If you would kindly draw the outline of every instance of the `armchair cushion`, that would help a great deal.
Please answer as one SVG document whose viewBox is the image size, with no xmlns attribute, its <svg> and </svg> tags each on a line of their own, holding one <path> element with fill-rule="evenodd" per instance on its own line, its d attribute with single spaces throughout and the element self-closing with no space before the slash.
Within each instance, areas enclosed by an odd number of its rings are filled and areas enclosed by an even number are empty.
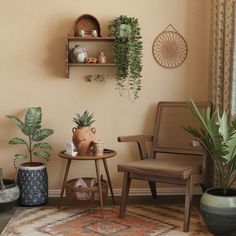
<svg viewBox="0 0 236 236">
<path fill-rule="evenodd" d="M 142 160 L 132 161 L 128 163 L 118 165 L 118 172 L 128 172 L 138 174 L 151 175 L 156 176 L 156 175 L 164 177 L 183 179 L 187 179 L 190 175 L 197 174 L 201 174 L 202 165 L 201 164 L 201 157 L 197 156 L 182 155 L 168 154 L 163 154 L 154 159 L 148 159 Z"/>
</svg>

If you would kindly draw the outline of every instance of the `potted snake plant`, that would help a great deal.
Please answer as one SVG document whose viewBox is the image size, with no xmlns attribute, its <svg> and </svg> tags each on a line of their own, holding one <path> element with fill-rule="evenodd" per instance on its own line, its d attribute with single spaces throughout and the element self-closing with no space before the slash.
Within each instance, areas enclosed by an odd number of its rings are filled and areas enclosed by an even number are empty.
<svg viewBox="0 0 236 236">
<path fill-rule="evenodd" d="M 236 216 L 236 190 L 233 186 L 236 181 L 236 117 L 230 118 L 228 113 L 226 111 L 220 112 L 209 107 L 202 112 L 201 113 L 193 101 L 191 100 L 190 109 L 194 117 L 200 122 L 202 129 L 198 130 L 194 128 L 190 127 L 185 128 L 195 139 L 199 141 L 209 154 L 213 161 L 215 169 L 215 174 L 217 179 L 217 183 L 216 187 L 206 190 L 201 199 L 200 207 L 204 220 L 213 234 L 221 234 L 225 235 L 236 231 L 236 226 L 235 222 Z"/>
<path fill-rule="evenodd" d="M 110 22 L 109 27 L 110 34 L 114 41 L 114 59 L 117 68 L 116 73 L 116 83 L 121 96 L 123 91 L 127 89 L 132 100 L 139 98 L 139 93 L 141 89 L 141 84 L 142 58 L 142 43 L 139 23 L 137 18 L 122 15 L 117 17 Z"/>
<path fill-rule="evenodd" d="M 96 121 L 92 118 L 94 117 L 94 113 L 91 114 L 86 110 L 82 115 L 78 113 L 76 113 L 76 116 L 72 119 L 73 121 L 76 125 L 76 127 L 73 127 L 72 132 L 73 133 L 72 140 L 75 147 L 79 155 L 83 156 L 88 154 L 92 145 L 93 140 L 95 140 L 95 137 L 96 129 L 93 127 L 90 126 Z"/>
<path fill-rule="evenodd" d="M 15 154 L 14 165 L 17 170 L 17 183 L 20 189 L 20 196 L 18 200 L 20 205 L 29 206 L 34 206 L 41 205 L 47 203 L 48 197 L 48 177 L 47 173 L 46 166 L 43 162 L 38 161 L 34 161 L 35 158 L 42 158 L 46 161 L 50 161 L 50 154 L 51 146 L 47 143 L 42 141 L 53 133 L 53 129 L 41 129 L 41 125 L 42 113 L 41 107 L 31 107 L 27 110 L 24 121 L 20 120 L 18 117 L 11 115 L 7 115 L 8 118 L 17 125 L 17 126 L 27 138 L 27 139 L 20 138 L 16 137 L 11 139 L 8 144 L 17 145 L 24 145 L 26 148 L 28 154 L 23 153 L 19 153 Z M 28 162 L 21 163 L 18 168 L 16 165 L 16 160 L 27 160 L 28 158 Z"/>
</svg>

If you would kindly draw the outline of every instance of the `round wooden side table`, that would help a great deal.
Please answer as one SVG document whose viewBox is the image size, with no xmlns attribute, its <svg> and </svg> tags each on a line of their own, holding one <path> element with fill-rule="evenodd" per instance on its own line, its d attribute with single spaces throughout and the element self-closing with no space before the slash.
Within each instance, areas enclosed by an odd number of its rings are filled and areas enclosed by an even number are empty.
<svg viewBox="0 0 236 236">
<path fill-rule="evenodd" d="M 100 178 L 100 172 L 99 161 L 102 160 L 104 165 L 105 170 L 107 177 L 109 188 L 112 196 L 113 202 L 115 205 L 115 201 L 110 176 L 106 159 L 109 158 L 114 157 L 117 153 L 116 151 L 109 149 L 104 149 L 103 155 L 101 156 L 95 156 L 92 152 L 89 154 L 85 156 L 78 156 L 80 155 L 74 156 L 68 155 L 65 150 L 62 151 L 58 153 L 58 156 L 62 158 L 67 159 L 67 163 L 66 167 L 62 186 L 61 190 L 60 199 L 62 200 L 67 181 L 67 179 L 71 163 L 72 160 L 80 161 L 93 160 L 95 161 L 96 174 L 98 183 L 98 189 L 101 211 L 101 216 L 104 217 L 103 212 L 103 207 L 102 190 Z"/>
</svg>

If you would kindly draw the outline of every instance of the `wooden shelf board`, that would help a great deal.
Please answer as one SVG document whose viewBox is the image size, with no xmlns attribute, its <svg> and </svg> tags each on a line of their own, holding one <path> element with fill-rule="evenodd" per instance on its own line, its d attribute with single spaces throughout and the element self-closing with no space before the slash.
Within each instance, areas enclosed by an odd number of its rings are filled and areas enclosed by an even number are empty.
<svg viewBox="0 0 236 236">
<path fill-rule="evenodd" d="M 77 67 L 86 66 L 92 66 L 99 67 L 104 66 L 102 67 L 111 66 L 116 66 L 116 64 L 114 63 L 106 63 L 102 64 L 92 63 L 67 63 L 67 66 L 76 66 L 74 67 L 79 66 Z"/>
<path fill-rule="evenodd" d="M 98 41 L 103 42 L 113 42 L 114 40 L 113 38 L 109 37 L 75 37 L 69 36 L 67 37 L 68 41 L 81 41 L 100 42 Z"/>
</svg>

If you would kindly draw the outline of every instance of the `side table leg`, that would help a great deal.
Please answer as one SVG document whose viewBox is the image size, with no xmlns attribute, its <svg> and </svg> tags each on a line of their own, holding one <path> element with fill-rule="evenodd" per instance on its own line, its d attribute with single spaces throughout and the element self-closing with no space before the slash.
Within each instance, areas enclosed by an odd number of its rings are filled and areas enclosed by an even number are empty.
<svg viewBox="0 0 236 236">
<path fill-rule="evenodd" d="M 60 203 L 62 201 L 64 192 L 66 186 L 67 176 L 68 178 L 68 173 L 70 168 L 71 160 L 69 159 L 68 158 L 65 172 L 62 186 L 60 196 Z M 60 208 L 60 205 L 57 207 Z"/>
<path fill-rule="evenodd" d="M 112 196 L 113 202 L 114 205 L 115 203 L 115 198 L 114 197 L 112 185 L 110 177 L 107 163 L 106 159 L 103 159 L 103 162 L 107 177 L 108 181 L 109 188 Z"/>
<path fill-rule="evenodd" d="M 98 184 L 99 196 L 100 201 L 101 213 L 102 218 L 104 218 L 103 211 L 103 205 L 102 190 L 100 176 L 99 160 L 95 160 L 96 171 Z"/>
</svg>

